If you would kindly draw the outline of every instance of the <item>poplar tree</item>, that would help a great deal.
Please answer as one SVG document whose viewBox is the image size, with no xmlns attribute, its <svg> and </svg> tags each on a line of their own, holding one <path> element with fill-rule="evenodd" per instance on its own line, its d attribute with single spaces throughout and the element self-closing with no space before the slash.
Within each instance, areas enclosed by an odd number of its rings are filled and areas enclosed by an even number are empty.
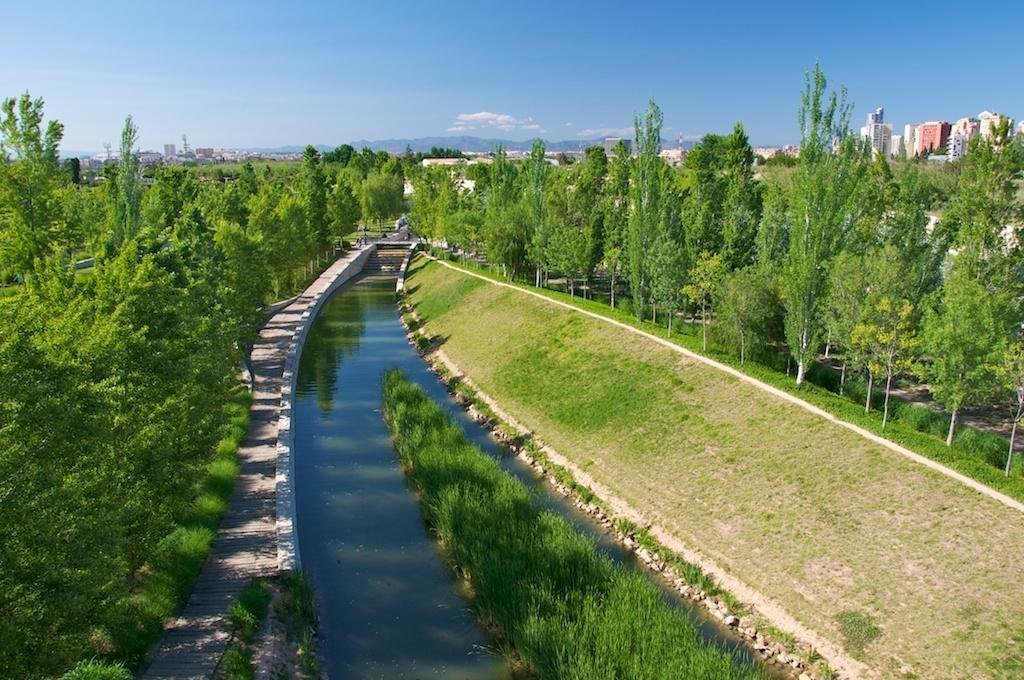
<svg viewBox="0 0 1024 680">
<path fill-rule="evenodd" d="M 786 262 L 782 270 L 782 291 L 786 309 L 785 332 L 790 351 L 797 364 L 796 384 L 802 383 L 822 341 L 821 305 L 826 289 L 828 261 L 842 248 L 846 236 L 857 218 L 856 199 L 865 153 L 849 134 L 850 107 L 846 102 L 846 92 L 826 94 L 827 81 L 817 64 L 807 75 L 799 116 L 802 138 L 799 161 L 790 198 L 789 247 Z"/>
<path fill-rule="evenodd" d="M 603 193 L 604 237 L 602 245 L 603 257 L 603 265 L 608 272 L 610 285 L 610 304 L 613 309 L 616 305 L 615 294 L 617 278 L 625 259 L 625 250 L 627 239 L 627 228 L 629 212 L 629 192 L 631 165 L 629 152 L 625 143 L 620 140 L 614 148 L 612 158 L 608 166 L 608 174 Z"/>
<path fill-rule="evenodd" d="M 630 210 L 627 226 L 627 265 L 634 308 L 638 320 L 642 320 L 650 291 L 650 278 L 648 254 L 656 236 L 656 226 L 661 216 L 662 205 L 660 169 L 662 162 L 659 156 L 663 117 L 661 111 L 652 99 L 644 116 L 636 115 L 634 121 L 636 153 L 629 190 Z"/>
<path fill-rule="evenodd" d="M 304 151 L 300 186 L 306 218 L 307 233 L 311 235 L 317 249 L 327 245 L 329 230 L 327 185 L 319 152 L 311 145 L 307 145 Z"/>
<path fill-rule="evenodd" d="M 524 205 L 530 228 L 530 257 L 535 265 L 535 285 L 540 288 L 542 268 L 545 264 L 545 255 L 550 234 L 545 228 L 544 211 L 545 186 L 548 179 L 550 166 L 545 157 L 545 147 L 542 140 L 537 139 L 532 143 L 531 153 L 524 166 L 524 174 L 525 190 L 523 195 Z"/>
</svg>

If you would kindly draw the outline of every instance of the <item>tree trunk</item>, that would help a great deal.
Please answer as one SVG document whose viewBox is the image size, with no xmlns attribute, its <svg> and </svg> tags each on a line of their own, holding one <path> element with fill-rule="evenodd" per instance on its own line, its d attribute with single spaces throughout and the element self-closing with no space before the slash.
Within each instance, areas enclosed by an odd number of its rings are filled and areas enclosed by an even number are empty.
<svg viewBox="0 0 1024 680">
<path fill-rule="evenodd" d="M 830 358 L 831 342 L 831 330 L 829 330 L 826 341 L 824 357 L 827 359 Z"/>
<path fill-rule="evenodd" d="M 1018 416 L 1014 419 L 1011 430 L 1011 436 L 1009 442 L 1009 447 L 1005 472 L 1006 476 L 1009 476 L 1011 468 L 1011 464 L 1014 450 L 1015 436 L 1020 416 L 1020 411 L 1018 408 Z"/>
<path fill-rule="evenodd" d="M 886 381 L 884 403 L 883 413 L 882 430 L 884 431 L 887 423 L 889 400 L 892 376 L 889 372 Z"/>
<path fill-rule="evenodd" d="M 745 342 L 744 333 L 741 328 L 739 332 L 740 340 L 740 349 L 741 367 L 745 362 Z"/>
<path fill-rule="evenodd" d="M 535 287 L 540 287 L 541 281 L 541 271 L 540 266 L 537 266 L 536 270 L 535 283 Z"/>
<path fill-rule="evenodd" d="M 847 363 L 844 361 L 841 368 L 841 379 L 839 391 L 839 395 L 843 397 L 845 387 L 845 383 L 847 371 Z"/>
<path fill-rule="evenodd" d="M 702 347 L 704 352 L 707 353 L 707 335 L 706 312 L 706 307 L 702 305 Z"/>
<path fill-rule="evenodd" d="M 671 337 L 672 327 L 672 322 L 673 314 L 670 313 L 668 317 L 668 336 Z"/>
<path fill-rule="evenodd" d="M 796 384 L 799 385 L 804 381 L 806 371 L 804 361 L 802 360 L 798 360 L 797 371 Z"/>
<path fill-rule="evenodd" d="M 868 375 L 867 394 L 865 404 L 865 413 L 868 414 L 870 413 L 871 407 L 873 384 L 873 375 L 869 370 Z"/>
<path fill-rule="evenodd" d="M 953 409 L 950 419 L 950 424 L 946 440 L 946 445 L 951 447 L 954 437 L 959 411 L 959 407 Z"/>
<path fill-rule="evenodd" d="M 611 304 L 611 308 L 615 310 L 615 272 L 614 267 L 610 273 L 610 286 Z"/>
<path fill-rule="evenodd" d="M 653 323 L 657 325 L 657 307 L 656 303 L 652 303 L 653 319 Z"/>
</svg>

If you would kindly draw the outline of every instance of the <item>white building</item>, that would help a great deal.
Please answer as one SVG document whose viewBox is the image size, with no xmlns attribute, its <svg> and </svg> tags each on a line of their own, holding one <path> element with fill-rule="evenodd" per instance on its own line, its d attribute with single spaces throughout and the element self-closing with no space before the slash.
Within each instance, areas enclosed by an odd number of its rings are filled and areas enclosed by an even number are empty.
<svg viewBox="0 0 1024 680">
<path fill-rule="evenodd" d="M 986 110 L 978 114 L 980 133 L 983 137 L 987 139 L 991 136 L 993 127 L 1003 119 L 1007 119 L 1012 130 L 1013 121 L 1007 117 L 997 113 Z"/>
<path fill-rule="evenodd" d="M 903 143 L 907 153 L 908 158 L 914 156 L 916 145 L 916 125 L 909 123 L 904 126 Z"/>
<path fill-rule="evenodd" d="M 947 144 L 947 153 L 949 161 L 955 161 L 961 159 L 966 152 L 969 139 L 966 134 L 951 134 Z"/>
<path fill-rule="evenodd" d="M 880 107 L 868 114 L 866 125 L 861 128 L 861 136 L 868 140 L 875 152 L 887 157 L 891 156 L 892 144 L 892 138 L 893 128 L 891 124 L 884 122 L 884 108 Z"/>
<path fill-rule="evenodd" d="M 903 151 L 903 135 L 892 135 L 891 140 L 890 156 L 894 158 L 900 158 Z"/>
<path fill-rule="evenodd" d="M 176 150 L 176 144 L 164 144 L 163 149 L 163 156 L 168 159 L 173 158 L 177 155 Z"/>
</svg>

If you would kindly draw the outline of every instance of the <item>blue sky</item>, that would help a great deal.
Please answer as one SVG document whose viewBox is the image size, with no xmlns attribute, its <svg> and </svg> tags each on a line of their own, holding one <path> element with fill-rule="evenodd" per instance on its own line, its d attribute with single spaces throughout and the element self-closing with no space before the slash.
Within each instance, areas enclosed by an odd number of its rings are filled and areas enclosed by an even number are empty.
<svg viewBox="0 0 1024 680">
<path fill-rule="evenodd" d="M 355 139 L 460 134 L 522 139 L 540 135 L 551 140 L 598 136 L 629 127 L 633 116 L 652 96 L 664 110 L 667 138 L 725 131 L 742 119 L 754 144 L 782 144 L 798 141 L 796 114 L 804 71 L 819 59 L 832 84 L 848 86 L 858 126 L 868 110 L 881 105 L 900 133 L 905 122 L 963 117 L 986 109 L 1024 118 L 1024 3 L 995 0 L 975 5 L 942 1 L 861 3 L 815 2 L 612 3 L 600 2 L 301 2 L 101 2 L 21 2 L 0 11 L 0 96 L 12 96 L 26 90 L 47 101 L 47 114 L 66 124 L 65 149 L 98 150 L 106 140 L 115 144 L 125 115 L 132 114 L 141 129 L 141 146 L 156 149 L 187 134 L 192 145 L 237 147 L 316 143 L 332 145 Z"/>
</svg>

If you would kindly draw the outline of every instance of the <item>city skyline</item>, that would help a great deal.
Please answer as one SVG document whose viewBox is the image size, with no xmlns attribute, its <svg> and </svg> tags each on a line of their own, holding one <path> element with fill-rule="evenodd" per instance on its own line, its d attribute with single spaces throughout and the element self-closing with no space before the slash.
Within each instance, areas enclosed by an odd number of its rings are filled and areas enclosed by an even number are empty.
<svg viewBox="0 0 1024 680">
<path fill-rule="evenodd" d="M 955 59 L 940 36 L 947 25 L 941 1 L 933 18 L 916 17 L 914 35 L 881 51 L 866 51 L 846 8 L 727 6 L 682 10 L 663 6 L 626 22 L 612 5 L 579 7 L 524 6 L 513 12 L 499 6 L 445 9 L 404 6 L 341 8 L 308 2 L 281 14 L 268 5 L 158 8 L 123 5 L 99 13 L 93 7 L 68 7 L 44 17 L 36 8 L 15 7 L 7 11 L 12 36 L 3 44 L 0 96 L 14 96 L 26 91 L 47 101 L 46 116 L 65 123 L 64 150 L 99 152 L 105 142 L 116 142 L 125 115 L 132 115 L 140 129 L 140 148 L 158 150 L 187 134 L 196 147 L 249 148 L 318 144 L 332 146 L 355 140 L 463 135 L 520 140 L 539 136 L 552 141 L 631 135 L 632 116 L 653 97 L 666 112 L 665 138 L 695 139 L 708 132 L 725 132 L 742 120 L 754 145 L 778 146 L 799 141 L 796 113 L 805 70 L 819 60 L 834 87 L 846 86 L 854 106 L 851 125 L 856 130 L 869 111 L 881 106 L 898 130 L 906 123 L 965 118 L 990 109 L 1019 120 L 1024 116 L 1024 96 L 1014 84 L 1020 65 L 1012 33 L 1021 10 L 1009 3 L 991 3 L 985 17 L 965 18 Z M 42 32 L 50 37 L 45 52 L 29 38 Z"/>
</svg>

